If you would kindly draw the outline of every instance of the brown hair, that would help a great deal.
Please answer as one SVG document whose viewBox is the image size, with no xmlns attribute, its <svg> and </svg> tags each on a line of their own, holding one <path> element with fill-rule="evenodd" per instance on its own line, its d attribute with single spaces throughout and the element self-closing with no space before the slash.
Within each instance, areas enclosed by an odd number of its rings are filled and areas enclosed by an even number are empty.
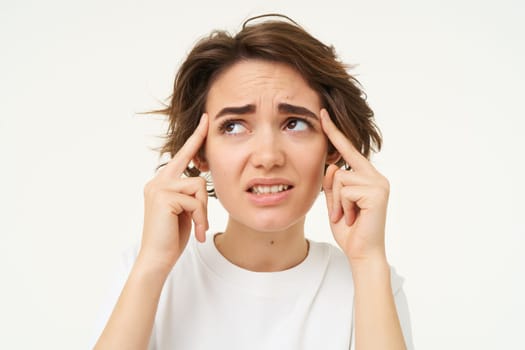
<svg viewBox="0 0 525 350">
<path fill-rule="evenodd" d="M 166 108 L 155 112 L 167 115 L 169 119 L 169 126 L 163 146 L 159 148 L 160 156 L 166 153 L 174 156 L 197 127 L 200 118 L 204 111 L 207 95 L 210 87 L 219 74 L 240 60 L 259 59 L 288 64 L 301 74 L 314 91 L 318 91 L 323 105 L 336 125 L 365 157 L 369 157 L 371 151 L 380 151 L 382 140 L 380 133 L 373 119 L 373 112 L 366 102 L 366 97 L 359 82 L 346 71 L 351 67 L 340 62 L 333 47 L 325 45 L 308 33 L 294 21 L 283 15 L 270 14 L 250 18 L 245 21 L 241 31 L 233 36 L 224 31 L 214 31 L 208 36 L 197 42 L 179 69 L 175 79 L 173 93 Z M 189 167 L 185 171 L 186 176 L 197 176 L 201 173 L 197 168 Z M 279 18 L 256 23 L 250 23 L 255 19 L 270 16 Z M 337 164 L 349 168 L 341 158 Z M 329 153 L 334 151 L 333 145 L 329 145 Z"/>
</svg>

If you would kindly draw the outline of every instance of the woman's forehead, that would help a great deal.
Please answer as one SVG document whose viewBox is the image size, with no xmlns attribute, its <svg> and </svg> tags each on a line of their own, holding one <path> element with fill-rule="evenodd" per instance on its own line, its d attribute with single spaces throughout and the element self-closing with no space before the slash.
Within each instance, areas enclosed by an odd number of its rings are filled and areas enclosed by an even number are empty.
<svg viewBox="0 0 525 350">
<path fill-rule="evenodd" d="M 265 102 L 271 102 L 277 106 L 281 103 L 290 102 L 305 104 L 317 108 L 320 102 L 318 93 L 312 89 L 298 71 L 287 64 L 260 60 L 245 60 L 235 64 L 217 77 L 211 85 L 207 98 L 206 104 L 207 110 L 219 108 L 229 104 L 246 105 L 251 104 L 255 105 Z"/>
</svg>

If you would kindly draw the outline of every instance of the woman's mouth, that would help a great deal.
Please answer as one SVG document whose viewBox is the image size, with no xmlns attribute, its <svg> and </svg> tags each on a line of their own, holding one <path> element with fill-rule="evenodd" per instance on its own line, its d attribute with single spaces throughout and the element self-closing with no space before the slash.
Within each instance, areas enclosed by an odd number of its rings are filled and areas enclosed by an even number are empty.
<svg viewBox="0 0 525 350">
<path fill-rule="evenodd" d="M 250 192 L 257 195 L 272 194 L 273 194 L 286 191 L 292 188 L 293 187 L 291 185 L 279 184 L 276 185 L 256 185 L 249 188 L 249 192 Z"/>
</svg>

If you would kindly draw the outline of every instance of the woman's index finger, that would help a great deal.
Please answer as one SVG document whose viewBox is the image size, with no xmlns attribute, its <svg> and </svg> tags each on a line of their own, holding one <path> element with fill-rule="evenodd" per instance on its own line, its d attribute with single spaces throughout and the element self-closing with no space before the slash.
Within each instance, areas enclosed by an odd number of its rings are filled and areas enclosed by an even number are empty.
<svg viewBox="0 0 525 350">
<path fill-rule="evenodd" d="M 192 134 L 171 160 L 167 163 L 164 173 L 170 177 L 180 177 L 190 162 L 196 155 L 206 138 L 208 131 L 208 117 L 206 113 L 204 113 L 201 118 L 197 127 Z"/>
<path fill-rule="evenodd" d="M 362 155 L 348 139 L 337 127 L 330 118 L 326 110 L 322 109 L 320 113 L 323 130 L 336 149 L 351 168 L 355 170 L 366 170 L 370 169 L 371 165 L 367 158 Z"/>
</svg>

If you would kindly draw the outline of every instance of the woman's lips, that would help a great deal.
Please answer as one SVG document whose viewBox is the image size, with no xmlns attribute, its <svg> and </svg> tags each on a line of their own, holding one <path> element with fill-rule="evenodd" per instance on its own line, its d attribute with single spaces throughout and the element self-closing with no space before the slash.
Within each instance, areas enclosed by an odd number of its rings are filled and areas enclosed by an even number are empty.
<svg viewBox="0 0 525 350">
<path fill-rule="evenodd" d="M 254 178 L 249 181 L 246 185 L 246 190 L 250 190 L 254 187 L 260 186 L 264 187 L 267 186 L 277 186 L 281 185 L 288 186 L 293 186 L 292 182 L 284 178 L 264 178 L 260 177 L 262 178 Z"/>
<path fill-rule="evenodd" d="M 246 192 L 250 201 L 257 206 L 271 206 L 283 203 L 290 195 L 294 187 L 291 181 L 285 178 L 254 178 L 249 181 L 246 186 Z"/>
<path fill-rule="evenodd" d="M 247 193 L 249 200 L 253 203 L 258 206 L 271 206 L 280 204 L 284 202 L 290 195 L 293 189 L 293 186 L 289 186 L 284 190 L 275 192 L 261 193 L 255 192 L 250 189 Z M 277 184 L 273 186 L 278 186 Z"/>
<path fill-rule="evenodd" d="M 292 187 L 290 185 L 282 184 L 277 184 L 273 185 L 256 185 L 249 188 L 249 191 L 255 194 L 265 194 L 276 193 L 281 192 L 287 190 Z"/>
</svg>

